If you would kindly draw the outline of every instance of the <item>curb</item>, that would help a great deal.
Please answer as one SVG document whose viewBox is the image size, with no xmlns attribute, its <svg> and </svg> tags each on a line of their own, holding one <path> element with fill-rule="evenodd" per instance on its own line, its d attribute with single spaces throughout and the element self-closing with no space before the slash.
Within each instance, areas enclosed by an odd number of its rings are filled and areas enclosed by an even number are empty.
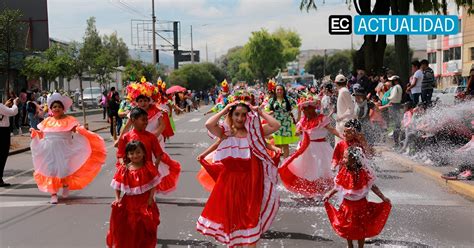
<svg viewBox="0 0 474 248">
<path fill-rule="evenodd" d="M 25 152 L 30 150 L 30 147 L 29 146 L 25 148 L 22 148 L 9 152 L 8 156 L 14 155 Z M 101 127 L 93 130 L 89 130 L 92 132 L 96 132 L 107 129 L 110 127 L 108 126 L 103 126 L 105 127 Z"/>
<path fill-rule="evenodd" d="M 401 156 L 385 148 L 377 148 L 377 150 L 390 159 L 401 162 L 401 166 L 414 170 L 413 171 L 432 179 L 441 185 L 446 186 L 455 192 L 461 195 L 470 199 L 470 200 L 474 200 L 474 186 L 463 182 L 462 181 L 448 180 L 441 178 L 442 173 L 419 163 L 413 161 L 407 158 Z"/>
</svg>

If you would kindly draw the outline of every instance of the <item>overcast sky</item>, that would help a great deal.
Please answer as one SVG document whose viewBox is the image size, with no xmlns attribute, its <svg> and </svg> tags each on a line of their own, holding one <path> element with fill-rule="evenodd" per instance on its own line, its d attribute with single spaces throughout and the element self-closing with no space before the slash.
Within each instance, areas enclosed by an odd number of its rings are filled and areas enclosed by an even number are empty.
<svg viewBox="0 0 474 248">
<path fill-rule="evenodd" d="M 201 58 L 205 57 L 205 47 L 208 43 L 209 59 L 211 60 L 227 52 L 229 48 L 246 43 L 252 31 L 256 31 L 264 28 L 271 32 L 280 27 L 289 28 L 297 32 L 302 38 L 302 49 L 316 49 L 351 48 L 351 36 L 331 36 L 328 32 L 328 15 L 354 15 L 355 11 L 347 5 L 345 0 L 326 0 L 325 4 L 318 0 L 318 9 L 309 12 L 299 10 L 299 0 L 155 0 L 155 12 L 158 20 L 181 21 L 181 50 L 190 49 L 190 25 L 193 25 L 193 31 L 194 49 L 201 50 Z M 48 0 L 49 27 L 50 37 L 68 41 L 81 41 L 84 34 L 87 19 L 91 16 L 95 16 L 100 34 L 109 34 L 115 31 L 128 45 L 133 50 L 132 42 L 131 19 L 151 19 L 151 6 L 152 0 Z M 426 37 L 419 36 L 411 39 L 411 45 L 416 48 L 426 48 Z M 359 48 L 362 43 L 362 36 L 354 36 L 354 47 Z M 159 44 L 165 43 L 158 39 Z"/>
</svg>

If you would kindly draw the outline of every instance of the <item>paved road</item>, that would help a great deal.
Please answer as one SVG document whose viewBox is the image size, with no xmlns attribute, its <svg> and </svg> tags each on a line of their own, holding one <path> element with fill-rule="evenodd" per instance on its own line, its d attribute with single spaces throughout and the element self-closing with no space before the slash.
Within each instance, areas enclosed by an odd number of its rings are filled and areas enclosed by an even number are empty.
<svg viewBox="0 0 474 248">
<path fill-rule="evenodd" d="M 113 201 L 113 192 L 109 185 L 114 172 L 114 151 L 107 129 L 99 133 L 105 138 L 108 152 L 107 164 L 93 183 L 84 190 L 72 193 L 71 197 L 54 206 L 48 204 L 49 195 L 38 191 L 32 177 L 31 153 L 27 152 L 9 157 L 7 165 L 8 181 L 15 185 L 9 189 L 0 189 L 0 247 L 105 247 L 105 236 L 107 231 L 110 211 L 109 203 Z M 387 196 L 392 199 L 393 210 L 384 231 L 377 237 L 369 241 L 368 247 L 470 247 L 474 242 L 474 205 L 469 201 L 453 193 L 391 161 L 378 158 L 379 178 L 378 185 Z M 209 194 L 194 180 L 199 167 L 195 159 L 196 155 L 212 143 L 203 127 L 205 119 L 198 111 L 177 118 L 178 133 L 167 145 L 166 150 L 176 159 L 182 162 L 182 173 L 178 190 L 171 194 L 158 196 L 162 222 L 159 227 L 157 247 L 221 247 L 215 242 L 195 232 L 195 223 Z M 344 247 L 345 242 L 333 232 L 327 219 L 324 209 L 321 205 L 309 206 L 302 206 L 294 201 L 284 189 L 280 188 L 282 205 L 270 231 L 266 233 L 260 243 L 260 247 Z M 371 194 L 373 200 L 378 200 Z"/>
</svg>

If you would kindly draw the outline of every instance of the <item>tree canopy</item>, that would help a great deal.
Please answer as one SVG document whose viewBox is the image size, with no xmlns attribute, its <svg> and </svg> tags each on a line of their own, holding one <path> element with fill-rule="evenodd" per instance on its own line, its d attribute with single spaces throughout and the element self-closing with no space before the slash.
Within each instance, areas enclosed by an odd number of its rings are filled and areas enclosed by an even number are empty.
<svg viewBox="0 0 474 248">
<path fill-rule="evenodd" d="M 210 72 L 205 64 L 187 64 L 178 69 L 173 71 L 169 77 L 170 83 L 174 85 L 180 85 L 188 89 L 195 90 L 204 90 L 210 88 L 218 83 L 218 82 Z"/>
</svg>

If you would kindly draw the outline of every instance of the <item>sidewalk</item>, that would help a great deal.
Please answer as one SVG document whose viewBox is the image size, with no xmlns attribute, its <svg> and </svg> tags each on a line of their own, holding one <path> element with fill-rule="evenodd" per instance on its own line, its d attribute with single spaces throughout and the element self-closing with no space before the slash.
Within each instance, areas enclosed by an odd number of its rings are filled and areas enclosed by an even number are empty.
<svg viewBox="0 0 474 248">
<path fill-rule="evenodd" d="M 429 165 L 418 162 L 409 157 L 395 152 L 388 147 L 384 146 L 379 146 L 375 148 L 382 156 L 398 162 L 402 165 L 412 170 L 417 173 L 421 174 L 426 177 L 430 178 L 435 181 L 442 185 L 447 186 L 451 190 L 470 199 L 470 200 L 474 200 L 474 181 L 470 180 L 446 180 L 440 177 L 444 174 L 455 169 L 455 166 L 441 166 L 443 167 Z"/>
<path fill-rule="evenodd" d="M 19 135 L 15 135 L 11 137 L 11 144 L 10 148 L 9 155 L 13 155 L 30 150 L 30 141 L 31 141 L 29 132 L 27 128 L 22 128 L 23 134 Z M 95 132 L 100 130 L 109 128 L 107 121 L 102 119 L 102 109 L 95 109 L 86 111 L 87 120 L 89 127 L 89 131 Z M 67 114 L 70 115 L 75 116 L 78 121 L 83 125 L 82 112 L 71 112 Z"/>
</svg>

